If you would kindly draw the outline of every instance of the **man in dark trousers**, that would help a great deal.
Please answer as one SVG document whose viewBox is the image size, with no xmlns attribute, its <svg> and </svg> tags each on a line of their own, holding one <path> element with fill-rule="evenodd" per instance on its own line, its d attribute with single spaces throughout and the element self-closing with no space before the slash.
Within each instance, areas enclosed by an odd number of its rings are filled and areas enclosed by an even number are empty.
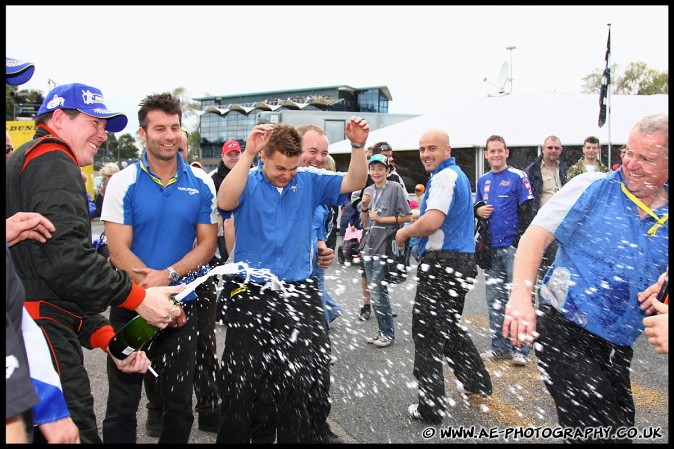
<svg viewBox="0 0 674 449">
<path fill-rule="evenodd" d="M 419 237 L 419 251 L 420 261 L 417 273 L 418 279 L 412 318 L 412 334 L 415 352 L 413 373 L 418 383 L 418 402 L 410 405 L 407 411 L 412 418 L 426 421 L 433 424 L 440 424 L 447 412 L 447 402 L 442 362 L 445 357 L 457 380 L 457 390 L 466 397 L 473 394 L 488 396 L 492 393 L 491 378 L 474 344 L 460 322 L 464 307 L 466 295 L 477 275 L 477 268 L 474 256 L 475 243 L 472 195 L 469 180 L 451 156 L 449 137 L 445 131 L 434 128 L 424 133 L 419 140 L 420 159 L 426 170 L 431 174 L 420 210 L 420 216 L 414 223 L 397 231 L 395 240 L 401 247 L 409 237 Z"/>
<path fill-rule="evenodd" d="M 37 128 L 34 139 L 22 145 L 6 161 L 6 218 L 18 212 L 37 212 L 52 222 L 55 228 L 51 238 L 45 242 L 27 239 L 13 246 L 11 254 L 16 270 L 26 289 L 26 309 L 48 338 L 53 351 L 54 363 L 58 369 L 65 399 L 72 418 L 79 430 L 81 443 L 100 443 L 89 378 L 84 366 L 82 347 L 89 349 L 100 348 L 105 351 L 115 332 L 102 313 L 112 306 L 112 310 L 135 311 L 151 324 L 163 328 L 183 313 L 179 307 L 175 308 L 169 299 L 171 293 L 177 293 L 182 287 L 160 287 L 146 288 L 139 285 L 125 272 L 118 271 L 92 248 L 91 223 L 85 185 L 82 181 L 80 167 L 93 163 L 95 153 L 108 138 L 107 132 L 118 132 L 124 129 L 128 121 L 125 115 L 108 110 L 102 92 L 93 86 L 75 83 L 58 85 L 49 93 L 38 111 L 35 121 Z M 118 370 L 141 362 L 140 357 L 118 360 L 110 357 Z"/>
</svg>

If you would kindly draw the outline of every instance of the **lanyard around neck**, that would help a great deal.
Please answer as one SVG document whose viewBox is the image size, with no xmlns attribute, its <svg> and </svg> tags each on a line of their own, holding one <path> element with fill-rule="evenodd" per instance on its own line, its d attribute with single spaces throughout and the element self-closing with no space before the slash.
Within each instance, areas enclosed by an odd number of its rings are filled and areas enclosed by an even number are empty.
<svg viewBox="0 0 674 449">
<path fill-rule="evenodd" d="M 177 177 L 175 176 L 170 179 L 166 186 L 163 185 L 163 181 L 162 180 L 151 173 L 150 172 L 144 164 L 142 160 L 139 161 L 140 167 L 141 169 L 148 174 L 153 181 L 158 184 L 162 187 L 166 187 L 171 184 L 177 181 Z"/>
<path fill-rule="evenodd" d="M 668 219 L 668 214 L 663 215 L 662 217 L 658 217 L 652 210 L 639 199 L 629 192 L 624 183 L 621 183 L 621 189 L 624 194 L 633 202 L 646 213 L 655 218 L 656 222 L 647 232 L 648 235 L 652 237 L 656 232 L 659 227 L 663 226 Z"/>
</svg>

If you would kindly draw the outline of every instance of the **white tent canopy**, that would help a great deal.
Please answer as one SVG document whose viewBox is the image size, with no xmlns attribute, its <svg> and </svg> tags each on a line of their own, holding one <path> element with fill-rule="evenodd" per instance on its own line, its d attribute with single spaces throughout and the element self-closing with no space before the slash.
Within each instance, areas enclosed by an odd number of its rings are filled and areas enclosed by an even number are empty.
<svg viewBox="0 0 674 449">
<path fill-rule="evenodd" d="M 418 150 L 418 139 L 427 130 L 438 128 L 448 131 L 452 148 L 483 147 L 488 137 L 493 134 L 503 136 L 509 147 L 540 146 L 548 135 L 559 136 L 563 145 L 581 145 L 587 136 L 596 136 L 604 146 L 609 143 L 609 131 L 612 145 L 624 144 L 633 125 L 643 116 L 668 111 L 668 95 L 611 95 L 610 100 L 610 114 L 604 127 L 598 128 L 599 94 L 566 94 L 562 93 L 532 94 L 516 94 L 497 97 L 486 97 L 449 107 L 445 109 L 403 121 L 371 132 L 367 142 L 367 147 L 384 140 L 395 150 Z M 333 154 L 350 153 L 351 149 L 348 139 L 330 144 L 329 152 Z"/>
</svg>

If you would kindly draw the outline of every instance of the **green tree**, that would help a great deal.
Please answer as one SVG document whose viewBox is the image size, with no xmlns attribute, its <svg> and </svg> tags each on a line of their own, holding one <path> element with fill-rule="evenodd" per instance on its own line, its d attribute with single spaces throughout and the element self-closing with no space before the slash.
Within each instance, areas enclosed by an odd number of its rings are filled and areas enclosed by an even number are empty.
<svg viewBox="0 0 674 449">
<path fill-rule="evenodd" d="M 139 159 L 139 151 L 134 138 L 131 134 L 127 133 L 121 135 L 118 139 L 114 133 L 107 132 L 108 139 L 97 152 L 94 159 L 94 163 L 96 167 L 100 166 L 108 162 L 116 162 L 118 163 L 124 160 L 131 159 L 135 160 Z"/>
<path fill-rule="evenodd" d="M 136 141 L 134 137 L 129 133 L 125 133 L 120 136 L 118 141 L 120 161 L 129 159 L 138 160 L 140 156 L 140 151 L 136 145 Z"/>
<path fill-rule="evenodd" d="M 189 132 L 194 126 L 195 120 L 198 124 L 198 115 L 196 111 L 200 108 L 200 104 L 191 100 L 191 96 L 185 87 L 181 87 L 174 88 L 172 95 L 180 100 L 182 108 L 182 122 L 184 126 Z"/>
<path fill-rule="evenodd" d="M 199 118 L 197 111 L 200 109 L 200 103 L 193 101 L 186 88 L 181 86 L 176 88 L 172 91 L 172 95 L 180 99 L 182 110 L 182 122 L 184 127 L 188 132 L 188 141 L 189 149 L 187 157 L 187 161 L 190 162 L 200 159 L 200 148 L 199 141 L 200 139 L 198 130 Z"/>
<path fill-rule="evenodd" d="M 639 61 L 635 62 L 631 62 L 626 68 L 622 75 L 618 74 L 616 63 L 611 65 L 611 92 L 615 94 L 640 95 L 668 94 L 668 72 L 661 72 L 648 67 L 644 62 Z M 602 79 L 603 69 L 594 69 L 596 70 L 582 78 L 583 82 L 582 93 L 599 93 Z"/>
</svg>

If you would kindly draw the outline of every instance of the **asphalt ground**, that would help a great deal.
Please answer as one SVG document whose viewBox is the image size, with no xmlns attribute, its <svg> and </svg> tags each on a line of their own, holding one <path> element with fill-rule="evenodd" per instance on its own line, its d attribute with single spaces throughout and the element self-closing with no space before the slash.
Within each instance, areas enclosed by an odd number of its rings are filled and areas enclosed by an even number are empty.
<svg viewBox="0 0 674 449">
<path fill-rule="evenodd" d="M 384 349 L 366 343 L 366 338 L 377 334 L 377 324 L 374 315 L 367 321 L 357 320 L 362 302 L 359 267 L 341 264 L 336 259 L 326 274 L 327 289 L 344 309 L 344 314 L 334 321 L 330 330 L 333 354 L 337 359 L 331 370 L 332 381 L 331 394 L 333 405 L 329 421 L 334 432 L 349 443 L 562 443 L 561 439 L 552 437 L 552 429 L 558 428 L 554 404 L 544 385 L 534 360 L 525 367 L 512 366 L 509 361 L 487 362 L 486 366 L 492 378 L 494 392 L 490 398 L 471 397 L 466 401 L 456 390 L 456 380 L 445 363 L 445 388 L 451 404 L 449 414 L 440 425 L 434 426 L 409 418 L 407 411 L 409 405 L 417 402 L 416 382 L 412 374 L 414 353 L 411 331 L 411 313 L 416 283 L 411 279 L 390 288 L 392 307 L 397 315 L 395 344 Z M 656 354 L 643 336 L 636 341 L 632 369 L 632 388 L 636 405 L 636 430 L 641 434 L 654 432 L 661 437 L 634 440 L 639 443 L 669 443 L 669 420 L 668 355 Z M 489 328 L 484 290 L 484 278 L 480 270 L 478 282 L 468 295 L 462 321 L 480 352 L 489 349 Z M 101 350 L 85 351 L 85 364 L 90 375 L 99 430 L 105 415 L 107 395 L 107 379 L 105 369 L 105 355 Z M 146 410 L 144 397 L 138 411 L 138 442 L 156 444 L 158 438 L 148 436 L 145 430 Z M 195 413 L 195 422 L 189 443 L 215 443 L 215 434 L 199 431 Z M 222 352 L 226 327 L 217 325 L 218 353 Z M 471 429 L 476 432 L 475 436 L 448 435 L 452 432 L 467 432 Z M 100 232 L 102 226 L 96 222 L 93 233 Z"/>
</svg>

